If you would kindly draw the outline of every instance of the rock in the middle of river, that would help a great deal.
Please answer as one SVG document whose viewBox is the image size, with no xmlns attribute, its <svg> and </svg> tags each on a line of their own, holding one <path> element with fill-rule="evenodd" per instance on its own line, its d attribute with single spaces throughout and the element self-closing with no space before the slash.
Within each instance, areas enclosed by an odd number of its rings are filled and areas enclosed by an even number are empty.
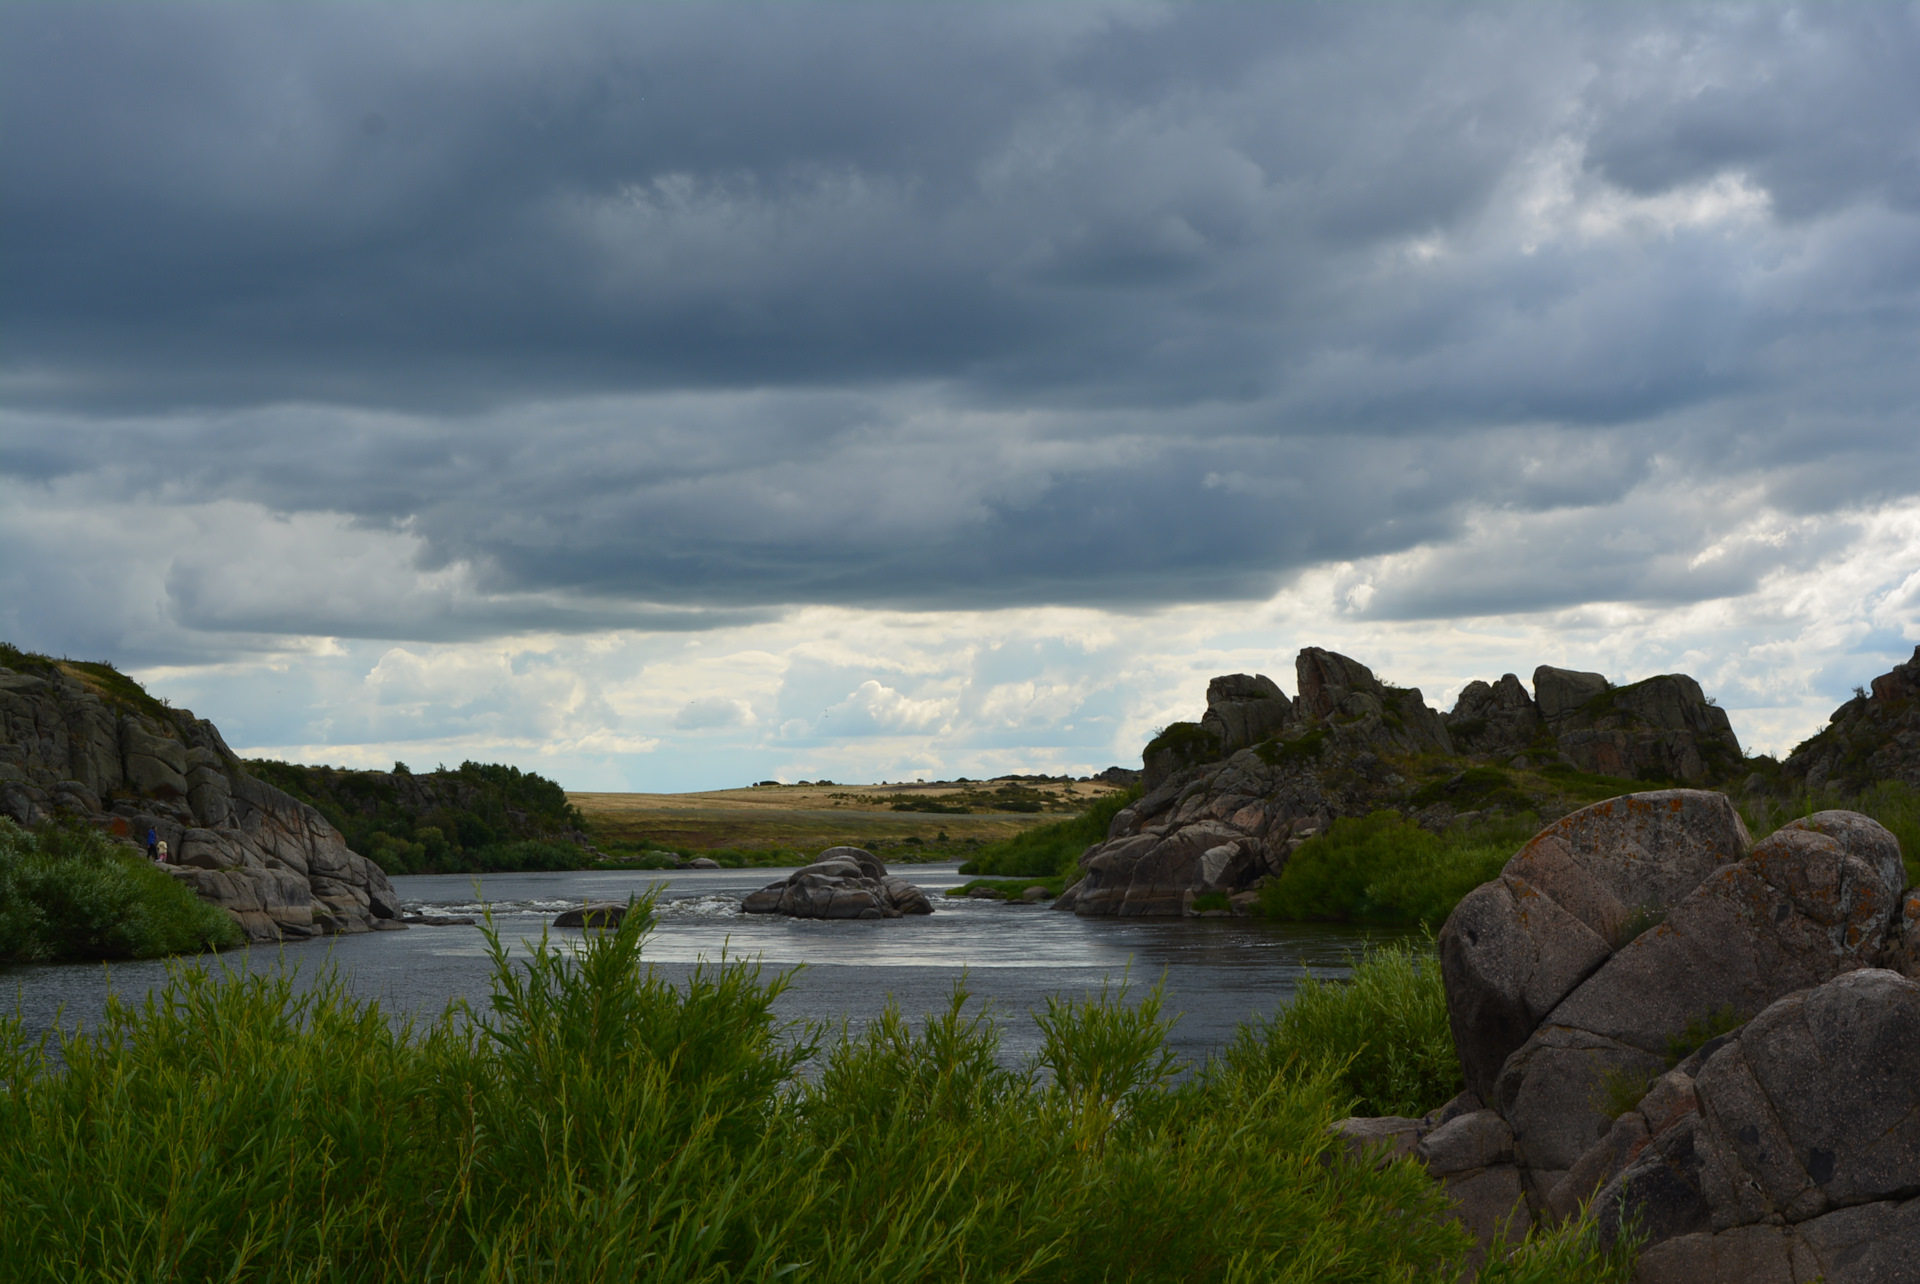
<svg viewBox="0 0 1920 1284">
<path fill-rule="evenodd" d="M 746 897 L 744 912 L 830 919 L 879 919 L 933 913 L 933 906 L 921 889 L 891 874 L 879 860 L 864 849 L 844 846 L 823 850 L 816 862 Z"/>
</svg>

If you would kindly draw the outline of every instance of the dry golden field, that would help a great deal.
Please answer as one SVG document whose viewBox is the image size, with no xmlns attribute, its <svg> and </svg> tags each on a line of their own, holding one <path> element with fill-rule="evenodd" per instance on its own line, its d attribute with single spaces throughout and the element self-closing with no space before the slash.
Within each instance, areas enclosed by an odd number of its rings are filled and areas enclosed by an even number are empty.
<svg viewBox="0 0 1920 1284">
<path fill-rule="evenodd" d="M 1075 814 L 1116 787 L 1098 781 L 1048 782 L 993 781 L 864 785 L 810 784 L 760 786 L 682 794 L 620 793 L 569 793 L 569 798 L 585 815 L 596 842 L 604 848 L 645 842 L 690 850 L 788 848 L 812 851 L 839 844 L 897 849 L 904 845 L 936 852 L 958 852 Z"/>
</svg>

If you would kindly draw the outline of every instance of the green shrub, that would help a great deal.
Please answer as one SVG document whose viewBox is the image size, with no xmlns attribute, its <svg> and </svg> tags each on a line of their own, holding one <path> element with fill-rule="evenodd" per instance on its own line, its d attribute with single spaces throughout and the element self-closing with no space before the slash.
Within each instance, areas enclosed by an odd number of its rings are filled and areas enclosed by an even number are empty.
<svg viewBox="0 0 1920 1284">
<path fill-rule="evenodd" d="M 1020 899 L 1023 893 L 1031 887 L 1038 886 L 1045 888 L 1049 899 L 1056 898 L 1063 892 L 1070 878 L 1062 874 L 1048 877 L 1030 876 L 1024 878 L 1004 879 L 978 878 L 946 890 L 945 895 L 954 898 L 966 898 L 974 889 L 984 888 L 992 890 L 1007 899 Z"/>
<path fill-rule="evenodd" d="M 1180 721 L 1168 725 L 1154 736 L 1142 750 L 1143 762 L 1165 753 L 1172 753 L 1185 762 L 1200 762 L 1219 755 L 1220 744 L 1214 733 L 1200 723 Z"/>
<path fill-rule="evenodd" d="M 1091 845 L 1103 840 L 1116 814 L 1140 796 L 1138 787 L 1097 798 L 1080 816 L 1031 829 L 1006 840 L 987 845 L 960 867 L 960 873 L 1044 879 L 1065 875 L 1070 882 L 1076 876 L 1078 857 Z"/>
<path fill-rule="evenodd" d="M 1443 800 L 1463 810 L 1489 796 L 1511 788 L 1512 782 L 1507 773 L 1497 768 L 1475 765 L 1444 780 L 1425 785 L 1413 793 L 1411 800 L 1415 807 L 1423 808 Z"/>
<path fill-rule="evenodd" d="M 258 778 L 317 808 L 344 836 L 350 848 L 373 859 L 387 874 L 466 873 L 577 868 L 584 862 L 560 863 L 568 834 L 586 828 L 584 819 L 556 782 L 508 765 L 464 761 L 458 769 L 416 773 L 397 761 L 392 773 L 284 763 L 274 760 L 249 760 L 245 766 Z M 511 864 L 522 856 L 532 863 Z"/>
<path fill-rule="evenodd" d="M 1537 817 L 1526 814 L 1433 834 L 1395 811 L 1381 810 L 1366 817 L 1335 820 L 1326 833 L 1307 840 L 1293 853 L 1279 877 L 1268 880 L 1261 888 L 1261 909 L 1268 917 L 1291 920 L 1367 921 L 1438 926 L 1467 892 L 1496 875 L 1505 862 L 1540 827 Z"/>
<path fill-rule="evenodd" d="M 1579 1218 L 1540 1232 L 1510 1250 L 1507 1241 L 1496 1242 L 1478 1276 L 1479 1284 L 1560 1284 L 1577 1280 L 1585 1284 L 1629 1284 L 1633 1277 L 1638 1245 L 1634 1236 L 1623 1236 L 1611 1251 L 1600 1249 L 1597 1229 L 1590 1212 L 1583 1212 Z"/>
<path fill-rule="evenodd" d="M 1304 979 L 1290 1004 L 1270 1019 L 1245 1026 L 1223 1056 L 1226 1063 L 1246 1073 L 1299 1077 L 1329 1076 L 1338 1091 L 1351 1098 L 1353 1114 L 1418 1116 L 1456 1096 L 1464 1085 L 1448 1021 L 1439 965 L 1429 950 L 1408 941 L 1373 948 L 1354 962 L 1350 980 Z"/>
<path fill-rule="evenodd" d="M 187 885 L 93 828 L 51 826 L 30 832 L 0 817 L 0 962 L 146 958 L 245 944 L 244 934 L 229 914 L 199 899 Z"/>
<path fill-rule="evenodd" d="M 1672 1068 L 1701 1047 L 1714 1039 L 1738 1029 L 1748 1021 L 1750 1015 L 1741 1012 L 1730 1003 L 1719 1008 L 1691 1019 L 1680 1034 L 1669 1037 L 1666 1042 L 1667 1066 Z"/>
</svg>

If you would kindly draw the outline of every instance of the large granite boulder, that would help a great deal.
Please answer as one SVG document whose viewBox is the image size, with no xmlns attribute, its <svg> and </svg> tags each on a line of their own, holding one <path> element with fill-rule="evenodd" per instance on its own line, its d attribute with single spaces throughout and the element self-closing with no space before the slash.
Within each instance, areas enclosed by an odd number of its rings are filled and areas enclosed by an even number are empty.
<svg viewBox="0 0 1920 1284">
<path fill-rule="evenodd" d="M 1233 674 L 1216 677 L 1210 681 L 1207 694 L 1207 711 L 1199 724 L 1209 732 L 1219 747 L 1218 756 L 1223 757 L 1269 738 L 1282 730 L 1293 717 L 1294 704 L 1273 680 L 1264 675 Z"/>
<path fill-rule="evenodd" d="M 1794 821 L 1754 845 L 1725 797 L 1685 789 L 1633 795 L 1579 811 L 1542 831 L 1491 881 L 1461 901 L 1438 941 L 1449 1011 L 1470 1092 L 1484 1094 L 1489 1116 L 1474 1135 L 1510 1142 L 1510 1164 L 1535 1218 L 1565 1220 L 1593 1199 L 1609 1237 L 1627 1220 L 1652 1242 L 1639 1278 L 1700 1284 L 1751 1279 L 1910 1279 L 1884 1271 L 1920 1225 L 1909 1204 L 1920 1192 L 1920 984 L 1875 964 L 1906 961 L 1909 913 L 1920 937 L 1920 895 L 1902 890 L 1905 872 L 1894 835 L 1858 813 L 1827 811 Z M 1491 1142 L 1470 1144 L 1463 1138 L 1428 1150 L 1502 1154 Z"/>
<path fill-rule="evenodd" d="M 1548 826 L 1508 862 L 1500 877 L 1465 896 L 1441 930 L 1438 943 L 1452 1027 L 1468 1087 L 1491 1102 L 1501 1067 L 1558 1005 L 1627 942 L 1626 932 L 1671 910 L 1711 873 L 1745 857 L 1750 841 L 1743 822 L 1725 795 L 1689 790 L 1666 790 L 1625 796 L 1582 809 Z"/>
<path fill-rule="evenodd" d="M 781 914 L 797 917 L 829 919 L 881 919 L 933 913 L 933 905 L 921 889 L 891 874 L 879 860 L 864 849 L 842 846 L 822 851 L 814 863 L 747 896 L 742 909 L 749 914 Z"/>
<path fill-rule="evenodd" d="M 557 928 L 582 928 L 611 929 L 620 927 L 625 918 L 629 907 L 626 903 L 607 901 L 590 901 L 580 906 L 563 911 L 554 918 L 553 926 Z"/>
<path fill-rule="evenodd" d="M 1557 726 L 1590 701 L 1606 692 L 1611 687 L 1609 681 L 1600 673 L 1570 670 L 1541 664 L 1534 672 L 1535 703 L 1541 716 L 1550 727 Z"/>
<path fill-rule="evenodd" d="M 1380 681 L 1366 665 L 1343 655 L 1314 647 L 1303 648 L 1296 660 L 1296 675 L 1300 693 L 1297 708 L 1303 731 L 1313 726 L 1343 729 L 1348 739 L 1360 738 L 1398 752 L 1454 752 L 1445 719 L 1425 703 L 1419 688 L 1396 688 Z"/>
<path fill-rule="evenodd" d="M 1604 1106 L 1605 1075 L 1650 1077 L 1665 1068 L 1669 1052 L 1693 1025 L 1748 1017 L 1784 995 L 1873 964 L 1881 952 L 1900 892 L 1898 847 L 1885 829 L 1852 813 L 1823 813 L 1783 829 L 1756 845 L 1745 859 L 1711 873 L 1660 922 L 1628 941 L 1546 1016 L 1527 1042 L 1504 1062 L 1490 1100 L 1514 1128 L 1517 1148 L 1541 1195 L 1548 1198 L 1589 1148 L 1604 1138 L 1611 1124 Z M 1562 1204 L 1587 1194 L 1577 1190 L 1561 1195 Z"/>
<path fill-rule="evenodd" d="M 1607 1182 L 1595 1203 L 1603 1238 L 1612 1238 L 1628 1222 L 1647 1240 L 1636 1278 L 1647 1283 L 1825 1279 L 1830 1284 L 1920 1279 L 1920 1017 L 1920 983 L 1883 969 L 1856 970 L 1778 1000 L 1696 1065 L 1692 1104 Z"/>
</svg>

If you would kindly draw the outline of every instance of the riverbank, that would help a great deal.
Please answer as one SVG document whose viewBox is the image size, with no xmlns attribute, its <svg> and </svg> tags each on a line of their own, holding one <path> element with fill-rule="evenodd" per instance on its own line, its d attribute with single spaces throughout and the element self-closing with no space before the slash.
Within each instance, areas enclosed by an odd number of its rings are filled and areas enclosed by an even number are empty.
<svg viewBox="0 0 1920 1284">
<path fill-rule="evenodd" d="M 1411 1163 L 1378 1168 L 1334 1160 L 1328 1126 L 1362 1093 L 1337 1070 L 1359 1048 L 1329 1044 L 1328 1031 L 1379 1031 L 1378 1014 L 1354 1010 L 1331 1022 L 1254 1027 L 1196 1076 L 1173 1078 L 1166 1015 L 1143 991 L 1049 1004 L 1027 1067 L 1010 1070 L 997 1055 L 1002 1030 L 962 993 L 917 1028 L 887 1013 L 856 1033 L 785 1029 L 773 1012 L 784 982 L 746 962 L 700 968 L 675 986 L 642 962 L 638 914 L 619 933 L 582 937 L 579 952 L 541 950 L 517 962 L 495 943 L 489 999 L 406 1029 L 332 980 L 302 992 L 277 973 L 213 983 L 203 969 L 184 965 L 149 1005 L 116 1009 L 103 1030 L 60 1048 L 66 1071 L 49 1074 L 17 1029 L 0 1024 L 0 1114 L 13 1144 L 0 1157 L 0 1274 L 23 1281 L 90 1275 L 194 1277 L 476 1280 L 532 1270 L 543 1277 L 810 1280 L 1366 1280 L 1451 1277 L 1470 1247 L 1436 1187 Z M 1613 1281 L 1576 1227 L 1545 1238 L 1483 1279 Z M 1400 968 L 1392 1007 L 1433 1007 L 1438 983 L 1431 964 Z M 1361 985 L 1324 994 L 1321 1009 L 1375 1001 Z"/>
</svg>

